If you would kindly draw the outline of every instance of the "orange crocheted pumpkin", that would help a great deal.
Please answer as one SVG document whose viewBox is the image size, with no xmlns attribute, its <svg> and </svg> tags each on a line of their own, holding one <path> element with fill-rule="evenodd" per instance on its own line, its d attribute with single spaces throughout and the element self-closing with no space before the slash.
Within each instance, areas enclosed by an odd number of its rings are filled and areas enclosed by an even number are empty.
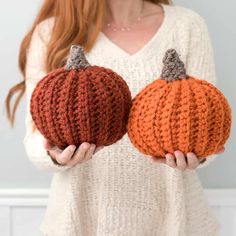
<svg viewBox="0 0 236 236">
<path fill-rule="evenodd" d="M 131 105 L 131 94 L 128 86 L 121 76 L 110 69 L 89 64 L 85 57 L 83 48 L 77 45 L 72 45 L 69 57 L 66 66 L 54 70 L 48 74 L 41 80 L 37 84 L 32 94 L 30 104 L 30 110 L 34 123 L 43 136 L 59 147 L 64 149 L 67 146 L 73 144 L 77 146 L 84 142 L 94 143 L 97 146 L 105 146 L 110 145 L 121 139 L 123 135 L 127 132 L 126 126 Z"/>
<path fill-rule="evenodd" d="M 154 81 L 141 90 L 134 98 L 132 107 L 130 111 L 127 128 L 128 128 L 128 136 L 135 147 L 144 154 L 160 158 L 164 156 L 168 152 L 173 154 L 175 150 L 179 150 L 186 154 L 188 152 L 193 152 L 199 157 L 206 157 L 216 152 L 220 146 L 225 144 L 230 135 L 231 123 L 231 109 L 225 97 L 217 88 L 207 81 L 192 77 L 187 75 L 183 63 L 179 58 L 177 52 L 173 49 L 168 49 L 163 60 L 164 66 L 160 78 Z"/>
</svg>

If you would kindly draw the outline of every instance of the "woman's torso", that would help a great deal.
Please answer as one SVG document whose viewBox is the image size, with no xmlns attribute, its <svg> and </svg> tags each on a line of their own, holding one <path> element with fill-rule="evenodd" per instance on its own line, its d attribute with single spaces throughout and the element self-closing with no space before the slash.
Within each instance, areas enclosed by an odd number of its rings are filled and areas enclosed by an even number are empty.
<svg viewBox="0 0 236 236">
<path fill-rule="evenodd" d="M 195 171 L 189 171 L 182 172 L 162 164 L 151 163 L 147 156 L 140 153 L 134 148 L 126 134 L 123 138 L 113 145 L 104 148 L 95 154 L 92 159 L 62 173 L 55 173 L 53 177 L 48 205 L 44 220 L 41 226 L 42 231 L 51 236 L 91 236 L 97 235 L 102 236 L 108 235 L 113 236 L 164 236 L 215 235 L 210 233 L 216 230 L 218 226 L 217 222 L 209 210 L 200 184 Z M 188 43 L 190 39 L 189 32 L 191 25 L 187 19 L 196 16 L 193 12 L 184 8 L 164 5 L 165 18 L 161 27 L 149 42 L 135 54 L 130 55 L 113 43 L 103 33 L 99 34 L 97 41 L 92 50 L 86 56 L 90 64 L 108 67 L 120 74 L 126 81 L 133 97 L 147 84 L 158 78 L 161 72 L 163 55 L 168 48 L 176 48 L 185 64 L 188 50 Z M 50 25 L 53 20 L 49 19 L 47 24 Z"/>
</svg>

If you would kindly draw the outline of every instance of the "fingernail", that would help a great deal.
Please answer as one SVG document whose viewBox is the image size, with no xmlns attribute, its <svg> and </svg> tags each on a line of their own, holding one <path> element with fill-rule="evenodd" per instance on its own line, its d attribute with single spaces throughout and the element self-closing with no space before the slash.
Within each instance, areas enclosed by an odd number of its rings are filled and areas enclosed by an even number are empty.
<svg viewBox="0 0 236 236">
<path fill-rule="evenodd" d="M 90 147 L 90 144 L 86 143 L 82 145 L 82 148 L 86 149 Z"/>
<path fill-rule="evenodd" d="M 179 151 L 177 150 L 173 152 L 175 153 L 174 154 L 175 156 L 179 154 Z"/>
</svg>

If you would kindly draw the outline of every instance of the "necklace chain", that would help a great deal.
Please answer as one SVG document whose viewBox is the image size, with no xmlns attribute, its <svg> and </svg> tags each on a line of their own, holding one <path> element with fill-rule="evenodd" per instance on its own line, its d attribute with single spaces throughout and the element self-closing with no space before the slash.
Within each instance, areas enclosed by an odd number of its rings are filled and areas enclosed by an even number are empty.
<svg viewBox="0 0 236 236">
<path fill-rule="evenodd" d="M 144 0 L 143 2 L 141 11 L 139 15 L 133 23 L 133 24 L 128 25 L 130 26 L 117 27 L 111 26 L 115 24 L 111 23 L 111 22 L 106 24 L 106 27 L 111 29 L 113 31 L 131 31 L 133 27 L 137 25 L 141 20 L 142 18 L 141 16 L 143 12 L 144 8 Z"/>
</svg>

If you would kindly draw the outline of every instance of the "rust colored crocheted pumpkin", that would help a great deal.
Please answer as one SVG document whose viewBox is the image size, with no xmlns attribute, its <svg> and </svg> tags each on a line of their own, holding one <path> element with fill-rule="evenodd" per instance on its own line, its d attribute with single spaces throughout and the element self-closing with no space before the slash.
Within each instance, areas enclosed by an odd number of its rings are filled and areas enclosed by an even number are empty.
<svg viewBox="0 0 236 236">
<path fill-rule="evenodd" d="M 132 107 L 130 111 L 127 127 L 130 140 L 139 151 L 147 155 L 161 158 L 168 152 L 173 154 L 175 150 L 179 150 L 186 154 L 188 152 L 193 152 L 199 157 L 206 157 L 216 152 L 220 146 L 225 144 L 230 135 L 231 123 L 231 109 L 225 97 L 217 88 L 207 81 L 192 77 L 187 75 L 183 63 L 179 58 L 177 52 L 173 49 L 168 49 L 163 60 L 164 66 L 160 78 L 149 84 L 144 88 L 134 97 Z"/>
<path fill-rule="evenodd" d="M 127 125 L 128 116 L 131 105 L 131 94 L 128 86 L 121 76 L 110 69 L 94 65 L 90 65 L 85 57 L 83 48 L 77 45 L 72 45 L 69 57 L 66 66 L 54 70 L 48 74 L 41 80 L 37 84 L 32 94 L 30 104 L 30 111 L 36 126 L 43 136 L 59 147 L 64 149 L 67 146 L 73 144 L 77 146 L 84 142 L 94 143 L 97 146 L 105 146 L 110 145 L 121 139 L 127 131 L 126 125 Z"/>
</svg>

